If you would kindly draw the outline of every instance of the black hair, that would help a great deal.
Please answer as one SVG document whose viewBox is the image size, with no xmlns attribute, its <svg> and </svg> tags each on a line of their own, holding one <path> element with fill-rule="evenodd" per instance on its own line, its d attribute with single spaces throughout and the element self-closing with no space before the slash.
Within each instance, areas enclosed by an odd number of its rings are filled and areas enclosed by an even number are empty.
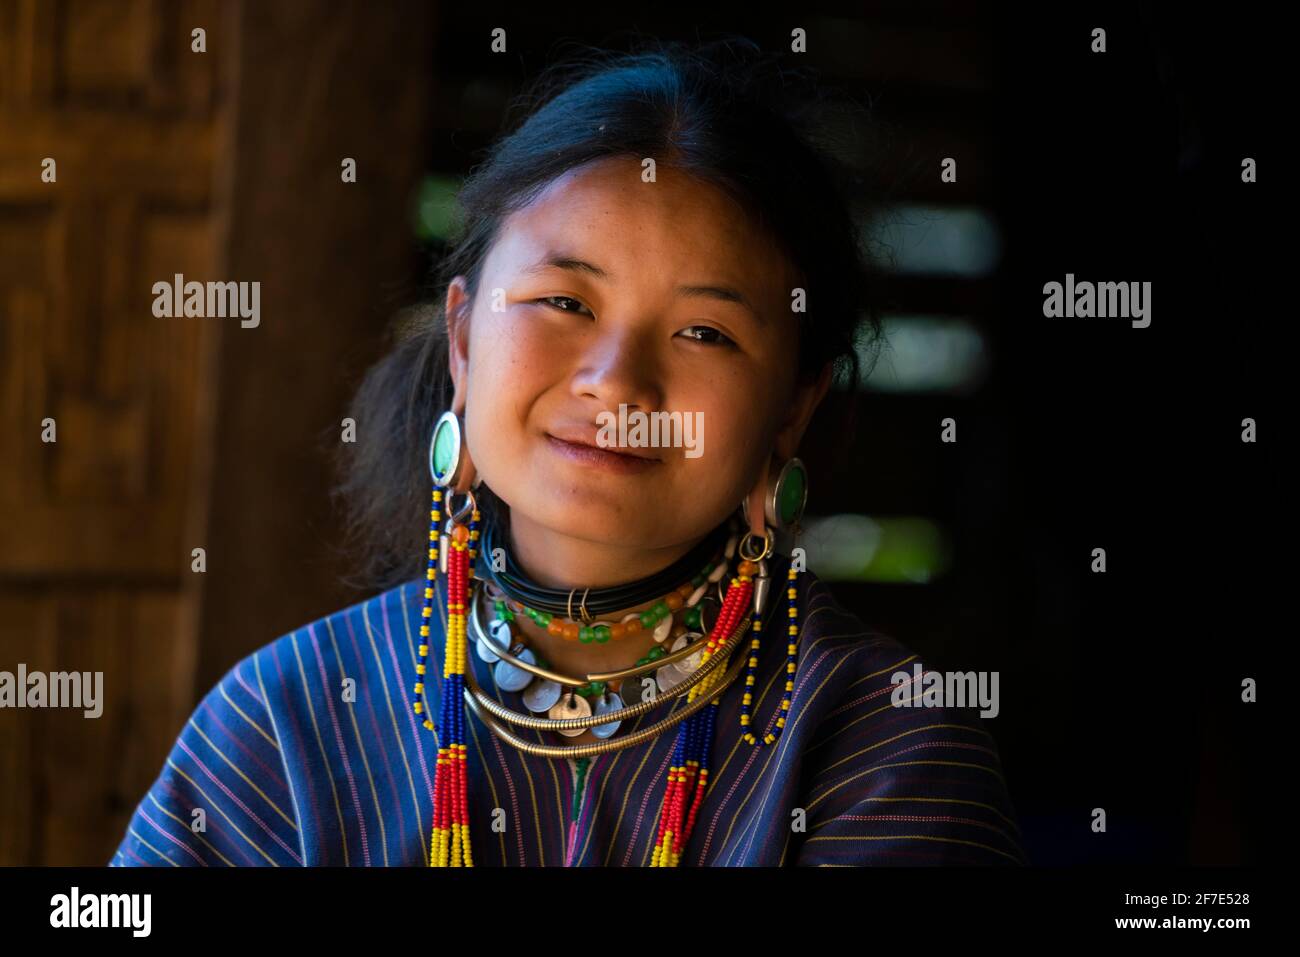
<svg viewBox="0 0 1300 957">
<path fill-rule="evenodd" d="M 349 584 L 382 590 L 421 576 L 426 562 L 430 486 L 426 450 L 434 422 L 450 405 L 452 393 L 444 303 L 449 282 L 464 274 L 471 303 L 477 291 L 481 269 L 507 215 L 528 205 L 547 185 L 568 170 L 605 157 L 628 155 L 683 171 L 733 196 L 787 256 L 806 291 L 807 310 L 798 316 L 799 381 L 815 379 L 828 363 L 851 398 L 863 374 L 861 354 L 873 365 L 882 336 L 875 275 L 864 227 L 884 198 L 861 188 L 873 164 L 863 164 L 861 133 L 872 128 L 865 109 L 850 96 L 823 86 L 809 67 L 797 67 L 742 37 L 702 42 L 643 40 L 630 53 L 587 49 L 546 69 L 511 105 L 520 118 L 494 143 L 461 185 L 452 240 L 431 273 L 427 303 L 404 312 L 393 324 L 393 346 L 364 376 L 348 411 L 357 423 L 357 441 L 339 447 L 340 481 L 332 493 L 344 503 L 347 521 L 346 551 L 361 560 Z M 488 519 L 508 523 L 508 509 L 484 485 L 479 504 Z M 857 163 L 836 152 L 836 132 L 848 126 L 859 136 Z M 851 441 L 855 403 L 847 400 L 848 420 L 833 427 Z M 808 431 L 826 426 L 820 409 Z"/>
</svg>

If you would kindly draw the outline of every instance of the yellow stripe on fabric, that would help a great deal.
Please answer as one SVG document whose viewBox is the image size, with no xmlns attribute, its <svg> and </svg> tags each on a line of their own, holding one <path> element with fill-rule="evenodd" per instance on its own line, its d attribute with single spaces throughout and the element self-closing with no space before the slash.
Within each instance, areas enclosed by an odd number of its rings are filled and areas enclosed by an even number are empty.
<svg viewBox="0 0 1300 957">
<path fill-rule="evenodd" d="M 858 802 L 911 802 L 957 804 L 972 806 L 987 810 L 993 813 L 1014 829 L 1019 830 L 1015 822 L 1004 814 L 994 805 L 969 799 L 926 797 L 883 796 L 862 798 Z M 814 831 L 833 822 L 836 818 L 832 818 L 814 825 L 809 832 Z"/>
<path fill-rule="evenodd" d="M 473 722 L 467 719 L 466 723 L 474 742 L 476 752 L 481 766 L 484 770 L 488 783 L 494 808 L 503 806 L 500 799 L 495 781 L 485 757 L 477 731 Z M 501 866 L 508 866 L 505 842 L 505 830 L 497 832 L 501 855 Z"/>
<path fill-rule="evenodd" d="M 286 785 L 289 790 L 295 813 L 295 829 L 298 833 L 299 843 L 299 859 L 307 866 L 307 855 L 305 847 L 305 840 L 301 830 L 296 826 L 296 820 L 301 820 L 301 812 L 297 801 L 292 778 L 289 771 L 287 757 L 278 746 L 279 736 L 278 728 L 275 723 L 274 716 L 269 707 L 269 701 L 260 668 L 260 650 L 252 655 L 256 679 L 261 692 L 267 717 L 276 736 L 277 749 L 280 753 L 282 767 L 285 777 Z"/>
<path fill-rule="evenodd" d="M 610 833 L 617 837 L 626 806 L 628 795 L 633 791 L 633 783 L 643 767 L 650 753 L 651 748 L 645 748 L 641 758 L 641 763 L 630 779 L 619 804 L 619 811 Z M 609 765 L 603 772 L 595 800 L 594 808 L 601 808 L 605 792 L 619 762 L 629 749 L 623 749 L 615 753 Z M 577 859 L 582 860 L 586 855 L 595 826 L 597 815 L 594 810 L 588 819 L 588 823 Z M 608 860 L 615 842 L 611 839 L 606 850 L 604 866 L 608 866 Z"/>
<path fill-rule="evenodd" d="M 618 834 L 630 795 L 635 792 L 635 783 L 637 779 L 643 772 L 649 760 L 653 747 L 648 747 L 643 752 L 640 763 L 629 780 L 620 804 L 618 817 L 615 823 L 613 833 Z M 635 717 L 634 722 L 628 729 L 629 735 L 641 729 L 641 724 L 650 712 L 644 712 Z M 606 850 L 604 866 L 610 866 L 609 861 L 613 851 L 613 841 Z M 670 715 L 677 706 L 676 701 L 669 711 Z M 652 832 L 657 834 L 657 819 Z M 619 751 L 617 756 L 621 756 L 627 751 Z M 642 867 L 645 863 L 645 856 L 643 852 Z M 659 803 L 663 803 L 661 794 Z"/>
<path fill-rule="evenodd" d="M 227 757 L 191 718 L 188 723 L 218 756 L 285 821 L 297 832 L 297 827 L 294 821 L 287 815 L 263 792 L 261 788 Z"/>
<path fill-rule="evenodd" d="M 236 866 L 213 845 L 200 834 L 193 832 L 192 827 L 192 822 L 186 822 L 160 803 L 150 790 L 148 797 L 158 810 L 176 822 L 196 839 L 220 858 L 228 866 Z"/>
<path fill-rule="evenodd" d="M 313 703 L 311 688 L 306 675 L 297 639 L 297 631 L 290 636 L 303 686 L 303 693 L 321 756 L 323 766 L 330 784 L 342 841 L 344 856 L 344 866 L 350 866 L 350 861 L 346 829 L 338 797 L 338 790 L 330 766 L 330 761 L 323 744 Z"/>
<path fill-rule="evenodd" d="M 370 601 L 362 606 L 362 618 L 383 690 L 383 696 L 389 713 L 394 735 L 407 776 L 422 850 L 427 845 L 423 829 L 423 816 L 411 766 L 402 741 L 402 736 L 393 706 L 392 694 L 387 682 L 384 663 L 368 614 Z M 406 606 L 404 590 L 399 590 L 401 605 L 401 613 L 405 619 Z M 415 733 L 418 735 L 424 728 L 417 721 Z M 408 623 L 406 632 L 409 643 L 410 635 Z"/>
<path fill-rule="evenodd" d="M 809 811 L 833 792 L 859 778 L 883 769 L 898 767 L 925 766 L 949 766 L 974 768 L 991 773 L 1001 781 L 1001 776 L 994 770 L 986 766 L 967 762 L 918 760 L 905 762 L 877 765 L 849 777 L 833 786 L 819 796 L 809 801 L 805 810 Z"/>
<path fill-rule="evenodd" d="M 540 810 L 538 806 L 536 786 L 526 761 L 521 753 L 519 763 L 528 784 L 529 796 L 532 806 L 532 815 L 530 819 L 535 824 L 533 828 L 537 841 L 540 866 L 546 866 L 545 847 L 540 826 Z M 494 683 L 493 692 L 498 703 L 504 707 L 504 702 L 499 688 Z M 558 782 L 557 778 L 557 804 L 560 809 L 561 820 L 563 820 L 563 801 L 559 799 Z M 445 630 L 446 624 L 446 609 L 440 606 L 440 612 L 442 616 Z M 467 725 L 472 723 L 472 716 L 467 712 L 465 721 Z M 474 667 L 473 663 L 467 661 L 467 667 Z M 508 774 L 508 768 L 503 768 L 503 773 Z M 555 772 L 552 766 L 551 771 L 554 777 Z M 539 741 L 541 732 L 537 730 Z M 519 822 L 519 826 L 523 827 L 523 822 Z M 461 707 L 466 707 L 462 701 Z"/>
<path fill-rule="evenodd" d="M 774 757 L 779 767 L 784 760 L 790 741 L 795 737 L 793 733 L 816 699 L 837 671 L 847 663 L 852 655 L 846 655 L 839 660 L 821 680 L 795 716 L 793 721 L 788 723 L 779 740 L 775 745 L 763 748 L 767 753 L 762 768 L 752 784 L 749 792 L 742 801 L 732 821 L 733 824 L 753 794 L 759 780 L 768 773 L 768 769 Z M 748 836 L 758 828 L 759 816 L 755 815 L 751 821 L 745 825 L 737 836 L 736 849 L 739 850 L 741 844 L 752 838 Z M 768 778 L 766 790 L 759 802 L 760 806 L 766 804 L 775 785 L 777 775 L 773 774 Z M 723 838 L 723 847 L 727 844 L 731 829 L 729 825 L 727 837 Z"/>
<path fill-rule="evenodd" d="M 1008 832 L 994 824 L 975 820 L 954 822 L 940 822 L 944 823 L 952 823 L 968 827 L 980 827 L 1000 835 L 1010 843 L 1018 846 L 1019 841 Z M 809 833 L 836 822 L 842 820 L 843 814 L 821 822 L 811 828 Z M 1001 816 L 997 809 L 979 802 L 964 802 L 962 803 L 975 804 Z M 854 809 L 860 803 L 870 799 L 863 799 L 854 803 Z"/>
<path fill-rule="evenodd" d="M 739 732 L 732 729 L 716 729 L 715 734 L 715 744 L 717 734 L 730 735 L 732 743 L 731 749 L 718 768 L 710 770 L 709 790 L 711 791 L 714 784 L 722 778 L 724 772 L 742 746 L 747 749 L 753 747 L 744 743 Z M 786 673 L 783 660 L 780 668 L 774 670 L 758 697 L 751 706 L 751 714 L 756 714 L 763 705 L 768 695 L 779 681 L 780 687 L 784 688 Z M 824 607 L 817 609 L 811 609 L 805 619 L 805 624 L 814 618 L 817 612 L 826 609 Z M 736 822 L 734 814 L 728 828 L 728 835 Z M 703 814 L 697 821 L 697 827 L 703 821 Z M 656 817 L 654 833 L 657 833 L 658 821 Z M 643 856 L 643 867 L 646 860 Z M 748 654 L 748 650 L 742 652 Z"/>
<path fill-rule="evenodd" d="M 501 806 L 495 781 L 473 722 L 467 714 L 466 725 L 473 739 L 475 750 L 488 782 L 494 808 Z M 437 590 L 447 578 L 441 575 L 435 582 L 435 603 L 439 608 L 443 631 L 444 645 L 446 632 L 446 602 Z M 442 669 L 437 660 L 436 643 L 432 634 L 428 638 L 429 656 L 432 667 L 431 674 L 440 674 Z M 505 843 L 505 831 L 500 831 L 498 836 L 502 858 L 502 866 L 507 866 Z M 412 640 L 406 602 L 403 595 L 403 619 L 407 624 L 408 643 Z M 435 725 L 434 736 L 436 745 L 438 736 Z"/>
<path fill-rule="evenodd" d="M 248 837 L 238 826 L 235 822 L 222 808 L 219 802 L 213 800 L 196 781 L 191 778 L 168 757 L 166 763 L 192 786 L 204 799 L 209 807 L 216 809 L 242 838 L 269 862 L 274 866 L 279 866 L 278 862 L 269 856 L 262 847 Z"/>
<path fill-rule="evenodd" d="M 923 840 L 972 846 L 996 853 L 1013 861 L 1019 863 L 1017 858 L 1003 851 L 986 844 L 962 839 L 925 835 L 861 836 L 837 836 L 832 835 L 808 838 L 804 844 L 811 843 L 815 841 L 852 841 L 857 840 L 874 841 L 897 840 Z"/>
<path fill-rule="evenodd" d="M 655 839 L 658 835 L 659 823 L 664 811 L 664 791 L 662 787 L 654 799 L 656 803 L 656 812 L 653 819 L 650 823 L 649 833 L 651 837 L 642 855 L 640 867 L 647 867 L 652 859 L 655 848 L 659 842 Z M 674 702 L 668 713 L 670 715 L 676 712 L 679 707 L 685 707 L 684 697 L 678 697 Z M 674 727 L 674 733 L 680 724 Z M 672 752 L 670 751 L 670 762 Z"/>
<path fill-rule="evenodd" d="M 916 659 L 918 655 L 910 654 L 893 665 L 883 668 L 871 673 L 861 676 L 846 686 L 846 692 L 850 690 L 863 682 L 880 676 L 886 673 L 892 673 L 900 669 L 909 662 Z"/>
<path fill-rule="evenodd" d="M 783 690 L 787 674 L 784 667 L 784 659 L 782 659 L 781 666 L 773 671 L 759 696 L 751 705 L 751 715 L 756 715 L 763 706 L 767 697 L 776 686 Z M 719 768 L 712 770 L 710 776 L 720 779 L 733 758 L 744 747 L 746 755 L 753 746 L 743 742 L 739 732 L 730 734 L 732 744 L 731 749 Z M 817 613 L 827 610 L 830 606 L 824 602 L 819 608 L 811 609 L 805 619 L 805 626 L 813 620 Z M 810 650 L 827 638 L 842 636 L 823 636 L 823 639 L 815 639 L 809 647 Z"/>
<path fill-rule="evenodd" d="M 360 732 L 352 702 L 345 702 L 353 729 L 357 745 L 368 780 L 380 827 L 384 861 L 384 867 L 390 866 L 388 853 L 384 815 L 367 756 L 367 746 Z M 326 617 L 325 622 L 336 660 L 339 664 L 341 674 L 343 671 L 343 661 L 330 619 Z M 362 669 L 359 678 L 364 678 L 364 669 Z"/>
<path fill-rule="evenodd" d="M 725 848 L 737 820 L 772 761 L 775 752 L 780 751 L 777 756 L 778 766 L 783 759 L 794 731 L 833 675 L 852 658 L 852 649 L 848 649 L 849 653 L 844 655 L 822 679 L 810 696 L 800 707 L 792 722 L 788 722 L 777 744 L 763 748 L 766 753 L 765 759 L 747 794 L 733 815 L 721 843 Z M 821 636 L 806 646 L 807 651 L 800 655 L 801 660 L 799 664 L 811 668 L 817 646 L 826 641 L 858 636 L 862 632 L 846 632 Z M 746 839 L 752 828 L 757 828 L 758 820 L 757 814 L 752 821 L 745 825 L 737 836 L 736 849 Z M 834 607 L 828 600 L 809 612 L 804 625 L 813 619 L 817 612 Z M 775 784 L 775 774 L 768 781 L 767 789 L 759 805 L 767 801 Z M 779 668 L 777 673 L 782 676 L 781 685 L 784 689 L 784 670 Z M 740 747 L 741 743 L 738 739 L 735 747 Z M 809 604 L 812 596 L 810 587 Z M 773 682 L 778 677 L 774 673 Z M 800 677 L 797 671 L 796 680 Z M 754 745 L 743 745 L 750 748 Z"/>
<path fill-rule="evenodd" d="M 884 711 L 894 709 L 892 698 L 890 703 L 879 707 L 850 721 L 821 740 L 809 745 L 805 750 L 805 756 L 818 748 L 822 747 L 859 722 L 870 718 Z M 991 742 L 995 741 L 991 734 L 981 727 L 972 727 L 964 725 L 954 725 L 981 734 Z M 893 669 L 887 668 L 856 680 L 849 688 L 865 680 L 877 676 Z M 914 654 L 893 667 L 897 668 L 916 657 Z M 919 696 L 908 700 L 913 701 L 918 700 Z"/>
<path fill-rule="evenodd" d="M 128 831 L 138 842 L 146 847 L 174 867 L 180 867 L 177 863 L 159 851 L 150 844 L 140 835 L 133 828 L 128 826 Z"/>
<path fill-rule="evenodd" d="M 784 668 L 775 669 L 757 700 L 751 708 L 751 713 L 757 713 L 779 678 L 781 687 L 784 688 L 786 674 Z M 715 771 L 711 770 L 710 777 L 712 782 L 720 779 L 733 758 L 744 743 L 738 733 L 732 733 L 732 748 L 720 767 Z M 817 613 L 831 606 L 824 602 L 821 607 L 810 610 L 805 619 L 805 625 L 814 618 Z M 657 834 L 659 817 L 662 813 L 662 800 L 660 800 L 651 834 Z M 642 856 L 641 867 L 647 866 L 647 860 L 651 852 L 652 847 L 648 847 Z M 736 817 L 734 813 L 726 833 L 730 834 L 734 826 Z M 815 647 L 822 639 L 816 639 L 810 647 Z M 746 749 L 754 746 L 745 744 Z M 833 636 L 823 636 L 828 638 Z"/>
<path fill-rule="evenodd" d="M 278 742 L 268 734 L 233 701 L 226 691 L 224 683 L 220 683 L 219 688 L 222 697 L 233 710 L 248 724 L 261 735 L 270 744 L 278 751 L 279 747 Z"/>
<path fill-rule="evenodd" d="M 903 737 L 925 731 L 945 728 L 976 732 L 991 740 L 991 736 L 985 731 L 961 724 L 953 723 L 936 723 L 930 725 L 909 729 L 893 736 L 879 741 L 865 747 L 827 766 L 821 770 L 822 775 L 829 771 L 833 768 L 869 751 L 897 741 Z M 942 745 L 942 742 L 931 742 L 937 745 Z"/>
</svg>

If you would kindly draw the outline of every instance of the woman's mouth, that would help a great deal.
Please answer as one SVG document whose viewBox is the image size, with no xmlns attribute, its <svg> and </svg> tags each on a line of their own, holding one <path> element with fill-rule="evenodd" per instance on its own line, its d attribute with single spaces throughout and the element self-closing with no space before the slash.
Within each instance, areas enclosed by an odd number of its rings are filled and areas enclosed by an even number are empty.
<svg viewBox="0 0 1300 957">
<path fill-rule="evenodd" d="M 661 464 L 661 460 L 565 440 L 546 433 L 546 438 L 549 445 L 570 461 L 619 474 L 637 474 L 656 467 Z"/>
</svg>

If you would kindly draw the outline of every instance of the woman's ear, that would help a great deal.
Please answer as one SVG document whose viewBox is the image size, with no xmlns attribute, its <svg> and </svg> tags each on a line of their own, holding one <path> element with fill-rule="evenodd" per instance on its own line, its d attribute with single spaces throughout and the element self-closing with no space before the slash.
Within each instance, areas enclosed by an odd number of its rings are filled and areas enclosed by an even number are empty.
<svg viewBox="0 0 1300 957">
<path fill-rule="evenodd" d="M 749 529 L 756 537 L 762 538 L 766 529 L 765 510 L 765 499 L 768 482 L 768 478 L 771 473 L 771 457 L 760 470 L 758 482 L 750 492 L 747 501 L 747 509 Z"/>
<path fill-rule="evenodd" d="M 445 312 L 447 327 L 449 370 L 453 381 L 454 391 L 451 410 L 459 414 L 463 412 L 466 404 L 467 386 L 470 299 L 466 287 L 465 277 L 458 275 L 448 284 Z"/>
<path fill-rule="evenodd" d="M 833 366 L 828 362 L 823 367 L 817 379 L 796 385 L 789 409 L 775 440 L 775 454 L 780 457 L 781 463 L 795 454 L 814 412 L 826 395 L 832 378 Z"/>
<path fill-rule="evenodd" d="M 749 528 L 754 534 L 761 537 L 765 528 L 765 502 L 770 476 L 775 475 L 788 459 L 794 456 L 815 410 L 827 393 L 832 376 L 833 366 L 827 362 L 816 380 L 796 385 L 790 408 L 776 437 L 774 452 L 762 466 L 757 482 L 748 495 Z"/>
</svg>

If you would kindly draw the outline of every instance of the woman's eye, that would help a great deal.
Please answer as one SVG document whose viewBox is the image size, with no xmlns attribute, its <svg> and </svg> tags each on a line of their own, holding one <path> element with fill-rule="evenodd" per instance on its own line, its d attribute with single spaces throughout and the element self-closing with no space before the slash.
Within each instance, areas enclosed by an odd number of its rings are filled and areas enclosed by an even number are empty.
<svg viewBox="0 0 1300 957">
<path fill-rule="evenodd" d="M 585 309 L 579 301 L 571 297 L 563 296 L 551 296 L 534 300 L 534 302 L 542 303 L 565 312 L 577 312 L 582 309 Z M 557 304 L 557 303 L 570 303 L 579 308 L 576 309 Z"/>
<path fill-rule="evenodd" d="M 696 325 L 683 330 L 689 339 L 706 344 L 714 344 L 726 346 L 735 346 L 734 341 L 713 327 Z"/>
</svg>

